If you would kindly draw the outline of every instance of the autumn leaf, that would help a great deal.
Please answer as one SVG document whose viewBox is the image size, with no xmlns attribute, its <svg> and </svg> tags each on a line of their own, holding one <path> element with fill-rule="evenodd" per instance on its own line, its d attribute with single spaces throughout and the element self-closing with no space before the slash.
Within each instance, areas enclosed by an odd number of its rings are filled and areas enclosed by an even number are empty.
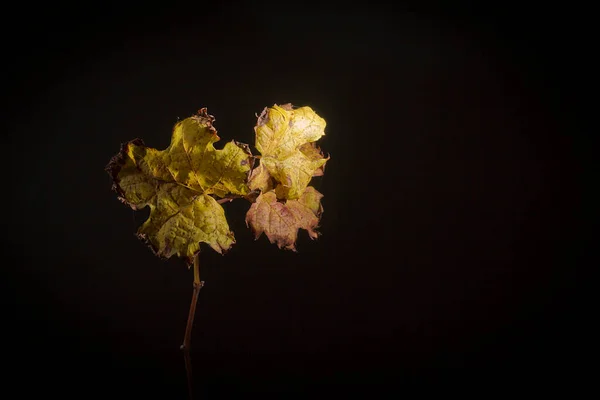
<svg viewBox="0 0 600 400">
<path fill-rule="evenodd" d="M 312 143 L 323 137 L 326 124 L 324 119 L 320 117 L 309 107 L 302 107 L 294 109 L 290 103 L 281 106 L 275 105 L 270 108 L 265 108 L 259 117 L 255 128 L 256 138 L 256 148 L 261 154 L 260 165 L 251 177 L 249 185 L 252 190 L 260 190 L 264 192 L 277 185 L 269 181 L 270 177 L 282 186 L 277 194 L 280 199 L 295 199 L 299 198 L 308 185 L 312 177 L 322 175 L 325 164 L 330 158 L 324 157 L 320 150 Z"/>
<path fill-rule="evenodd" d="M 298 232 L 301 228 L 307 230 L 310 237 L 315 240 L 319 235 L 316 231 L 322 211 L 321 198 L 324 196 L 308 184 L 314 176 L 322 176 L 329 157 L 324 157 L 320 149 L 314 143 L 323 136 L 326 122 L 309 107 L 293 108 L 291 104 L 276 106 L 265 108 L 259 117 L 255 129 L 257 150 L 261 153 L 259 165 L 253 170 L 249 179 L 249 189 L 261 192 L 246 215 L 246 223 L 254 230 L 256 240 L 264 233 L 272 243 L 276 243 L 279 248 L 294 250 Z"/>
<path fill-rule="evenodd" d="M 234 141 L 227 143 L 221 151 L 212 145 L 220 139 L 213 125 L 214 119 L 203 107 L 196 115 L 178 122 L 174 127 L 170 147 L 161 151 L 145 146 L 141 139 L 135 139 L 122 145 L 120 152 L 112 158 L 106 168 L 113 179 L 113 188 L 117 193 L 120 200 L 135 210 L 150 206 L 150 216 L 138 230 L 138 237 L 148 243 L 158 256 L 168 258 L 174 255 L 186 257 L 189 263 L 198 251 L 200 242 L 206 243 L 217 252 L 221 253 L 229 249 L 235 240 L 226 220 L 223 208 L 214 197 L 241 196 L 248 194 L 247 180 L 253 159 L 248 146 Z"/>
<path fill-rule="evenodd" d="M 323 209 L 320 200 L 324 196 L 312 187 L 307 187 L 298 199 L 288 200 L 285 203 L 278 201 L 274 191 L 261 193 L 251 207 L 246 216 L 246 224 L 251 227 L 257 240 L 264 232 L 271 243 L 275 243 L 280 248 L 295 250 L 295 244 L 297 237 L 297 233 L 300 228 L 307 230 L 311 239 L 315 239 L 320 235 L 316 230 Z"/>
<path fill-rule="evenodd" d="M 259 190 L 264 193 L 273 189 L 274 187 L 274 183 L 272 178 L 268 171 L 262 163 L 252 170 L 249 179 L 249 185 L 250 189 L 255 190 Z"/>
</svg>

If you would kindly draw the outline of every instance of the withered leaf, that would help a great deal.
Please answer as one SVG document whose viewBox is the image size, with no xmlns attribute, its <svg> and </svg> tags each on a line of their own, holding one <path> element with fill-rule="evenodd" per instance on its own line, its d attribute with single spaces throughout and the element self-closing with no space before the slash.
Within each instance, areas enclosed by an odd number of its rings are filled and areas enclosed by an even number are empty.
<svg viewBox="0 0 600 400">
<path fill-rule="evenodd" d="M 174 126 L 170 147 L 161 151 L 145 146 L 141 139 L 135 139 L 122 145 L 120 152 L 112 158 L 106 168 L 113 180 L 113 188 L 117 193 L 120 200 L 135 210 L 148 206 L 151 210 L 149 219 L 138 229 L 138 236 L 149 244 L 158 256 L 168 258 L 175 255 L 187 258 L 188 264 L 198 251 L 200 242 L 206 243 L 219 253 L 228 250 L 235 241 L 233 233 L 229 229 L 222 206 L 212 196 L 221 197 L 232 195 L 244 196 L 249 192 L 247 180 L 253 159 L 248 146 L 234 141 L 227 143 L 221 151 L 212 145 L 220 139 L 213 125 L 214 119 L 204 107 L 195 115 L 179 122 Z"/>
<path fill-rule="evenodd" d="M 290 103 L 281 106 L 275 105 L 270 108 L 265 108 L 259 117 L 255 128 L 256 138 L 256 148 L 261 154 L 259 170 L 250 183 L 251 188 L 264 190 L 281 184 L 281 189 L 277 192 L 279 199 L 297 199 L 304 191 L 313 176 L 319 176 L 323 174 L 324 166 L 330 157 L 324 157 L 320 150 L 312 143 L 323 137 L 326 124 L 324 119 L 320 117 L 309 107 L 302 107 L 294 109 Z M 269 177 L 277 182 L 269 184 Z"/>
<path fill-rule="evenodd" d="M 261 194 L 252 205 L 246 216 L 246 222 L 252 229 L 257 240 L 264 232 L 271 243 L 275 243 L 280 248 L 294 250 L 299 228 L 307 230 L 311 239 L 316 239 L 320 234 L 316 231 L 323 208 L 320 201 L 323 195 L 309 185 L 298 199 L 288 200 L 284 202 L 278 201 L 274 190 Z"/>
</svg>

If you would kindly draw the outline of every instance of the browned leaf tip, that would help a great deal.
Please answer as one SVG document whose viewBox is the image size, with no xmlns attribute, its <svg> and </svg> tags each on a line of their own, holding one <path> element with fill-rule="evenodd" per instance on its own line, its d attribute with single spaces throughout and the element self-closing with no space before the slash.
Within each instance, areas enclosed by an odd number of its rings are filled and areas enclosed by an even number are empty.
<svg viewBox="0 0 600 400">
<path fill-rule="evenodd" d="M 141 138 L 137 138 L 121 144 L 119 152 L 111 158 L 105 168 L 105 169 L 111 178 L 112 182 L 112 185 L 111 189 L 117 193 L 118 200 L 119 200 L 125 204 L 129 204 L 125 198 L 125 194 L 123 190 L 120 185 L 120 181 L 118 177 L 119 173 L 126 161 L 127 154 L 127 149 L 130 144 L 138 146 L 144 146 L 144 142 Z"/>
<path fill-rule="evenodd" d="M 257 127 L 259 127 L 264 125 L 268 123 L 269 119 L 268 109 L 266 106 L 258 117 L 257 122 Z"/>
</svg>

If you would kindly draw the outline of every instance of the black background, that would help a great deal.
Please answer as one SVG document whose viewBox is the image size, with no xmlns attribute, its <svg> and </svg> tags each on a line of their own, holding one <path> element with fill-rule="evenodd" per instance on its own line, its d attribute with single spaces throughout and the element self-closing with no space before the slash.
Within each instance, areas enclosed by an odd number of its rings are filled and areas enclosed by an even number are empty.
<svg viewBox="0 0 600 400">
<path fill-rule="evenodd" d="M 143 396 L 186 398 L 185 370 L 180 350 L 192 290 L 192 275 L 181 260 L 160 261 L 132 235 L 148 214 L 147 210 L 135 213 L 117 201 L 104 167 L 123 142 L 140 136 L 150 147 L 166 148 L 174 122 L 206 106 L 224 143 L 232 139 L 254 144 L 255 113 L 274 103 L 312 106 L 328 123 L 321 147 L 332 156 L 324 176 L 313 180 L 323 195 L 322 237 L 312 242 L 300 231 L 297 253 L 280 251 L 263 236 L 255 243 L 243 220 L 249 204 L 241 199 L 224 206 L 238 243 L 223 257 L 206 248 L 201 257 L 201 273 L 206 285 L 200 296 L 192 342 L 195 387 L 199 393 L 215 398 L 255 392 L 292 395 L 405 393 L 410 387 L 496 391 L 504 390 L 576 388 L 586 383 L 587 328 L 583 318 L 590 293 L 579 289 L 576 270 L 584 262 L 587 219 L 582 173 L 586 167 L 583 126 L 575 116 L 586 81 L 586 14 L 506 3 L 483 10 L 459 6 L 356 5 L 349 7 L 305 3 L 175 4 L 165 5 L 83 4 L 76 6 L 27 6 L 5 17 L 5 84 L 8 148 L 4 155 L 7 205 L 3 243 L 8 249 L 2 282 L 5 304 L 3 359 L 11 372 L 3 376 L 23 394 L 58 394 L 66 397 Z"/>
</svg>

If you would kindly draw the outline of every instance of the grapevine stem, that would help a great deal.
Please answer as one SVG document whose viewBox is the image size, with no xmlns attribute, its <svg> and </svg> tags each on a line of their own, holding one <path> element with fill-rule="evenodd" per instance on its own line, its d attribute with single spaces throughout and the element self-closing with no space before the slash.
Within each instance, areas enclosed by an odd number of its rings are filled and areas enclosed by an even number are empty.
<svg viewBox="0 0 600 400">
<path fill-rule="evenodd" d="M 193 400 L 192 381 L 192 368 L 190 355 L 191 341 L 191 336 L 196 306 L 200 290 L 204 285 L 204 281 L 200 281 L 199 262 L 199 252 L 194 256 L 193 263 L 194 278 L 192 298 L 189 311 L 183 343 L 180 348 L 183 352 L 186 369 L 188 386 L 189 399 Z"/>
</svg>

